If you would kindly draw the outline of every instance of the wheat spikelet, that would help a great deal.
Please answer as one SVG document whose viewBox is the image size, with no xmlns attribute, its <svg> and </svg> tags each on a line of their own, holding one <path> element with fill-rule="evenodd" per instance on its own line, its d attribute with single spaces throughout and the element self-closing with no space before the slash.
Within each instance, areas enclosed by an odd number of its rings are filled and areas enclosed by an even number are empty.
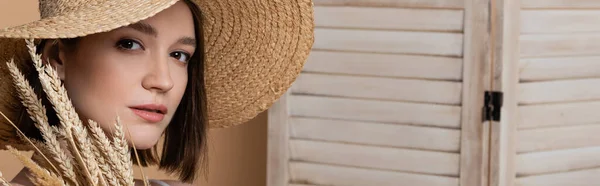
<svg viewBox="0 0 600 186">
<path fill-rule="evenodd" d="M 26 41 L 29 52 L 39 76 L 40 82 L 44 91 L 45 91 L 49 100 L 52 104 L 60 121 L 61 125 L 66 133 L 66 137 L 68 142 L 68 148 L 73 154 L 78 164 L 84 173 L 89 185 L 95 185 L 92 174 L 85 160 L 82 156 L 75 141 L 75 138 L 72 131 L 73 126 L 77 124 L 78 117 L 74 110 L 66 92 L 56 72 L 52 67 L 45 66 L 42 64 L 41 55 L 36 54 L 36 48 L 33 40 L 31 39 L 26 40 Z"/>
<path fill-rule="evenodd" d="M 115 127 L 116 128 L 114 133 L 113 142 L 113 146 L 115 147 L 116 153 L 119 157 L 119 159 L 121 162 L 120 164 L 125 167 L 126 172 L 123 172 L 123 176 L 125 177 L 126 183 L 122 183 L 125 185 L 134 185 L 133 178 L 133 169 L 129 148 L 129 146 L 125 140 L 125 138 L 122 126 L 120 122 L 120 118 L 117 116 Z"/>
<path fill-rule="evenodd" d="M 99 176 L 101 183 L 102 181 L 101 185 L 111 186 L 115 186 L 119 183 L 117 179 L 114 174 L 113 175 L 110 165 L 107 163 L 110 161 L 106 161 L 101 153 L 101 151 L 98 146 L 95 145 L 91 147 L 94 154 L 94 156 L 97 158 L 99 169 L 100 167 L 101 173 Z"/>
<path fill-rule="evenodd" d="M 139 167 L 141 173 L 142 179 L 143 182 L 145 186 L 149 186 L 149 183 L 143 171 L 142 167 Z M 139 156 L 136 150 L 134 150 L 135 157 L 138 165 L 141 165 L 140 161 Z M 130 130 L 127 128 L 126 128 L 128 135 L 131 136 Z M 132 147 L 133 145 L 135 148 L 135 143 L 132 139 L 131 143 L 132 141 Z"/>
<path fill-rule="evenodd" d="M 75 139 L 76 143 L 80 150 L 81 154 L 82 157 L 90 174 L 90 179 L 93 184 L 94 185 L 98 185 L 98 178 L 100 174 L 98 165 L 91 148 L 91 143 L 89 142 L 87 130 L 81 127 L 84 127 L 82 126 L 75 125 L 73 128 L 73 132 L 75 135 Z"/>
<path fill-rule="evenodd" d="M 7 146 L 8 151 L 20 160 L 24 165 L 27 168 L 31 171 L 33 176 L 36 179 L 32 179 L 36 185 L 61 186 L 62 186 L 66 185 L 62 179 L 56 175 L 41 167 L 26 156 L 21 153 L 12 147 L 11 146 Z"/>
<path fill-rule="evenodd" d="M 65 128 L 67 133 L 67 137 L 71 136 L 71 129 L 73 125 L 72 120 L 70 113 L 64 111 L 68 111 L 68 108 L 64 105 L 72 105 L 67 95 L 66 90 L 62 89 L 62 85 L 56 74 L 54 73 L 52 68 L 42 64 L 41 55 L 36 54 L 36 48 L 32 40 L 26 40 L 27 45 L 31 57 L 35 67 L 39 75 L 39 79 L 43 89 L 47 96 L 49 101 L 51 102 L 61 122 L 61 127 Z"/>
<path fill-rule="evenodd" d="M 94 147 L 96 147 L 95 153 L 97 153 L 98 160 L 101 168 L 107 180 L 109 185 L 118 185 L 118 180 L 124 180 L 123 174 L 117 174 L 126 172 L 124 166 L 120 164 L 122 162 L 116 160 L 118 159 L 115 153 L 114 148 L 102 130 L 94 120 L 88 120 L 89 128 L 93 138 Z"/>
<path fill-rule="evenodd" d="M 21 161 L 26 168 L 30 170 L 31 174 L 27 178 L 35 185 L 49 185 L 48 180 L 54 177 L 61 178 L 56 173 L 44 168 L 44 167 L 48 167 L 48 162 L 43 161 L 43 158 L 41 158 L 40 153 L 34 153 L 34 155 L 30 160 L 24 155 L 17 151 L 14 152 L 10 152 L 14 155 L 13 156 L 17 157 L 19 161 Z M 42 150 L 46 150 L 45 146 L 40 146 L 41 142 L 30 139 L 38 148 Z"/>
<path fill-rule="evenodd" d="M 58 167 L 67 181 L 77 186 L 77 184 L 72 166 L 72 162 L 61 149 L 60 145 L 55 134 L 56 134 L 49 125 L 45 107 L 43 105 L 41 99 L 37 99 L 37 95 L 24 76 L 19 70 L 14 63 L 12 60 L 7 64 L 13 80 L 14 84 L 22 101 L 25 106 L 28 113 L 38 129 L 40 130 L 44 140 L 47 142 L 46 149 L 49 154 L 54 160 L 54 162 L 61 162 Z"/>
<path fill-rule="evenodd" d="M 78 152 L 73 151 L 73 145 L 71 145 L 66 129 L 62 127 L 59 128 L 53 125 L 52 130 L 56 135 L 65 145 L 61 145 L 62 148 L 68 153 L 69 157 L 74 164 L 73 170 L 79 170 L 75 172 L 75 176 L 77 181 L 79 185 L 89 185 L 88 181 L 86 179 L 82 179 L 82 178 L 86 178 L 86 171 L 82 171 L 80 170 L 85 170 L 85 167 L 81 165 L 81 162 L 76 158 L 75 158 L 74 154 Z"/>
<path fill-rule="evenodd" d="M 8 118 L 4 113 L 0 111 L 0 115 L 5 119 L 17 130 L 18 136 L 26 141 L 33 146 L 36 151 L 41 153 L 41 151 L 38 147 L 34 145 L 32 141 L 28 139 L 24 133 L 18 129 L 18 127 L 10 120 Z M 52 167 L 54 171 L 58 172 L 58 170 L 55 166 L 51 164 L 50 160 L 42 154 L 41 154 L 44 158 Z"/>
<path fill-rule="evenodd" d="M 35 152 L 32 157 L 31 159 L 35 162 L 42 167 L 47 168 L 45 167 L 50 167 L 50 164 L 58 165 L 62 163 L 54 160 L 52 156 L 43 152 L 48 152 L 48 146 L 44 143 L 40 141 L 34 139 L 30 139 L 34 145 L 35 145 L 39 148 L 41 152 Z M 41 154 L 42 152 L 45 156 L 50 157 L 50 162 L 48 162 L 44 161 L 43 156 L 41 156 Z M 56 174 L 61 177 L 61 173 L 50 170 L 49 171 Z"/>
</svg>

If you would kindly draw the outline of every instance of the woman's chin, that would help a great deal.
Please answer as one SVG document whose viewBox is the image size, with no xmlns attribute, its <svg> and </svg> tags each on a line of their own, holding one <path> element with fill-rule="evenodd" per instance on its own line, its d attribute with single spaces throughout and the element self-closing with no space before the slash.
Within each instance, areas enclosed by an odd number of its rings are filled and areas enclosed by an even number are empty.
<svg viewBox="0 0 600 186">
<path fill-rule="evenodd" d="M 124 127 L 129 129 L 128 131 L 124 131 L 126 139 L 131 147 L 135 146 L 136 149 L 140 150 L 144 150 L 149 149 L 155 146 L 159 141 L 166 127 L 161 125 L 150 125 L 146 123 L 140 123 L 135 120 L 129 120 L 123 119 L 123 122 L 128 124 Z"/>
<path fill-rule="evenodd" d="M 130 138 L 127 139 L 129 143 L 130 147 L 131 146 L 135 145 L 135 148 L 139 150 L 144 150 L 149 149 L 155 146 L 158 142 L 160 138 L 160 135 L 151 135 L 147 133 L 132 133 Z"/>
<path fill-rule="evenodd" d="M 145 150 L 150 149 L 156 145 L 156 143 L 135 143 L 135 149 L 141 150 Z"/>
</svg>

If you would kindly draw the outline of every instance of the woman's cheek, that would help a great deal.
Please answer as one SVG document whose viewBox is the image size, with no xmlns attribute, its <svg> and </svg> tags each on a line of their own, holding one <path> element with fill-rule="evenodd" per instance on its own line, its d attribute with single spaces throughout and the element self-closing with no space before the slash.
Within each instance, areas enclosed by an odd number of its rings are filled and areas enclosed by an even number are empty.
<svg viewBox="0 0 600 186">
<path fill-rule="evenodd" d="M 184 94 L 189 80 L 188 77 L 187 69 L 183 69 L 182 71 L 180 68 L 179 72 L 176 73 L 176 77 L 174 77 L 174 82 L 178 82 L 175 85 L 174 90 L 172 90 L 176 98 L 176 99 L 173 101 L 178 103 L 181 101 Z"/>
</svg>

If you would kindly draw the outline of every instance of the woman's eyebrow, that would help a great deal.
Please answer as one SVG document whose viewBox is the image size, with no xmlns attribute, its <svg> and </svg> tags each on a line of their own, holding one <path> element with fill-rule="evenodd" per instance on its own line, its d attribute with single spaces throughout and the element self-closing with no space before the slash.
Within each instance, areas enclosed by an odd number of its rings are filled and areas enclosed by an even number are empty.
<svg viewBox="0 0 600 186">
<path fill-rule="evenodd" d="M 157 37 L 157 31 L 153 26 L 142 22 L 137 22 L 139 23 L 130 24 L 132 25 L 126 26 L 132 28 L 138 31 L 152 36 Z"/>
<path fill-rule="evenodd" d="M 184 37 L 180 38 L 177 42 L 178 43 L 186 45 L 189 45 L 195 47 L 197 43 L 195 38 L 191 37 Z"/>
<path fill-rule="evenodd" d="M 140 32 L 156 37 L 157 37 L 158 34 L 156 29 L 151 25 L 146 23 L 140 22 L 136 23 L 126 26 L 129 27 Z M 182 37 L 176 42 L 178 43 L 186 45 L 190 45 L 195 47 L 197 44 L 196 39 L 192 37 Z"/>
</svg>

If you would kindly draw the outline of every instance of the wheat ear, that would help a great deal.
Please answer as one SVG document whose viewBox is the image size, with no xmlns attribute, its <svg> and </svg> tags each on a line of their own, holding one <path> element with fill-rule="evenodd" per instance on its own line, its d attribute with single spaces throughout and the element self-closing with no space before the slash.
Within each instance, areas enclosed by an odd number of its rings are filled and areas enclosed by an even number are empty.
<svg viewBox="0 0 600 186">
<path fill-rule="evenodd" d="M 3 186 L 10 186 L 9 182 L 4 178 L 2 172 L 0 172 L 0 184 Z"/>
<path fill-rule="evenodd" d="M 48 185 L 52 186 L 57 185 L 66 185 L 61 180 L 61 179 L 57 177 L 50 172 L 40 167 L 34 162 L 19 152 L 11 146 L 6 146 L 7 149 L 25 165 L 25 167 L 29 168 L 34 174 L 35 179 L 31 180 L 35 183 L 42 181 L 48 184 L 41 184 L 44 185 Z M 54 171 L 58 171 L 52 163 L 42 152 L 34 143 L 34 142 L 29 139 L 4 113 L 0 111 L 0 115 L 12 125 L 15 129 L 21 138 L 28 142 L 43 158 L 53 169 Z M 55 178 L 59 180 L 55 180 Z"/>
<path fill-rule="evenodd" d="M 54 160 L 54 162 L 59 162 L 58 167 L 61 172 L 63 177 L 67 179 L 67 181 L 74 185 L 78 185 L 76 180 L 71 161 L 62 150 L 54 132 L 49 124 L 45 108 L 33 89 L 30 85 L 28 81 L 16 66 L 12 60 L 7 64 L 13 80 L 14 84 L 22 101 L 22 102 L 31 118 L 34 122 L 36 127 L 40 130 L 44 140 L 47 142 L 43 145 L 47 147 L 47 151 Z"/>
<path fill-rule="evenodd" d="M 43 159 L 43 158 L 39 153 L 35 152 L 31 158 L 32 160 L 40 165 L 40 166 L 46 168 L 51 166 Z M 47 145 L 44 143 L 35 139 L 30 139 L 42 152 L 47 152 L 49 151 Z M 45 155 L 49 157 L 53 164 L 57 165 L 60 167 L 61 162 L 57 162 L 53 160 L 56 160 L 49 154 L 44 153 L 46 154 Z M 62 177 L 60 173 L 54 172 L 52 173 L 54 173 Z M 53 169 L 47 169 L 50 171 Z"/>
<path fill-rule="evenodd" d="M 81 126 L 77 125 L 73 127 L 73 132 L 75 135 L 75 141 L 77 145 L 80 149 L 81 155 L 83 158 L 86 164 L 88 169 L 91 176 L 90 178 L 93 184 L 94 185 L 98 185 L 99 180 L 100 172 L 97 162 L 92 151 L 92 148 L 88 138 L 88 133 L 86 129 Z"/>
<path fill-rule="evenodd" d="M 118 181 L 115 176 L 111 171 L 110 164 L 107 163 L 109 162 L 105 160 L 98 146 L 94 145 L 93 147 L 92 145 L 92 150 L 99 164 L 98 164 L 101 171 L 101 173 L 99 176 L 100 181 L 101 185 L 109 186 L 113 186 L 118 185 Z"/>
<path fill-rule="evenodd" d="M 117 173 L 126 171 L 123 166 L 119 163 L 118 158 L 115 153 L 114 146 L 111 145 L 110 141 L 107 137 L 104 132 L 94 120 L 88 120 L 89 128 L 93 138 L 93 142 L 96 149 L 99 162 L 100 162 L 101 168 L 106 176 L 109 185 L 118 185 L 120 180 L 124 180 L 123 174 L 115 174 Z"/>
<path fill-rule="evenodd" d="M 143 181 L 145 186 L 149 186 L 148 180 L 147 179 L 145 175 L 142 167 L 141 166 L 137 166 L 139 167 L 142 178 Z M 136 159 L 138 165 L 142 165 L 141 164 L 137 150 L 134 150 L 134 152 Z M 131 136 L 130 129 L 129 131 L 128 127 L 125 127 L 128 133 L 128 136 L 132 137 Z M 135 145 L 134 140 L 131 140 L 132 144 L 132 145 L 135 149 Z"/>
<path fill-rule="evenodd" d="M 12 125 L 23 139 L 29 143 L 36 151 L 40 153 L 47 162 L 51 165 L 54 170 L 58 172 L 58 170 L 45 155 L 43 155 L 42 151 L 36 146 L 35 145 L 32 141 L 28 139 L 24 133 L 6 116 L 2 111 L 0 111 L 0 115 Z"/>
<path fill-rule="evenodd" d="M 23 163 L 25 167 L 29 169 L 33 175 L 34 179 L 31 180 L 37 182 L 36 186 L 37 185 L 60 186 L 61 186 L 65 185 L 63 180 L 56 175 L 39 166 L 39 165 L 32 160 L 15 149 L 11 146 L 6 146 L 10 153 L 14 155 L 16 157 Z"/>
<path fill-rule="evenodd" d="M 122 124 L 120 123 L 120 119 L 117 115 L 115 126 L 115 130 L 113 140 L 113 145 L 117 151 L 116 155 L 118 155 L 121 162 L 120 164 L 124 167 L 126 171 L 122 172 L 124 179 L 125 183 L 122 184 L 124 185 L 131 185 L 131 186 L 135 185 L 133 173 L 133 166 L 129 149 L 129 146 L 125 139 L 125 137 L 123 131 Z"/>
<path fill-rule="evenodd" d="M 52 67 L 45 66 L 42 64 L 41 55 L 36 54 L 36 48 L 33 39 L 27 39 L 26 41 L 29 52 L 35 67 L 38 73 L 41 85 L 47 96 L 55 109 L 60 120 L 61 126 L 66 133 L 66 137 L 69 144 L 68 148 L 73 154 L 73 155 L 84 172 L 86 178 L 90 185 L 94 185 L 93 175 L 88 167 L 88 162 L 85 161 L 77 147 L 73 133 L 73 125 L 81 124 L 81 121 L 78 122 L 79 118 L 75 112 L 71 102 L 68 98 L 66 91 L 62 85 L 62 83 L 57 74 Z"/>
</svg>

